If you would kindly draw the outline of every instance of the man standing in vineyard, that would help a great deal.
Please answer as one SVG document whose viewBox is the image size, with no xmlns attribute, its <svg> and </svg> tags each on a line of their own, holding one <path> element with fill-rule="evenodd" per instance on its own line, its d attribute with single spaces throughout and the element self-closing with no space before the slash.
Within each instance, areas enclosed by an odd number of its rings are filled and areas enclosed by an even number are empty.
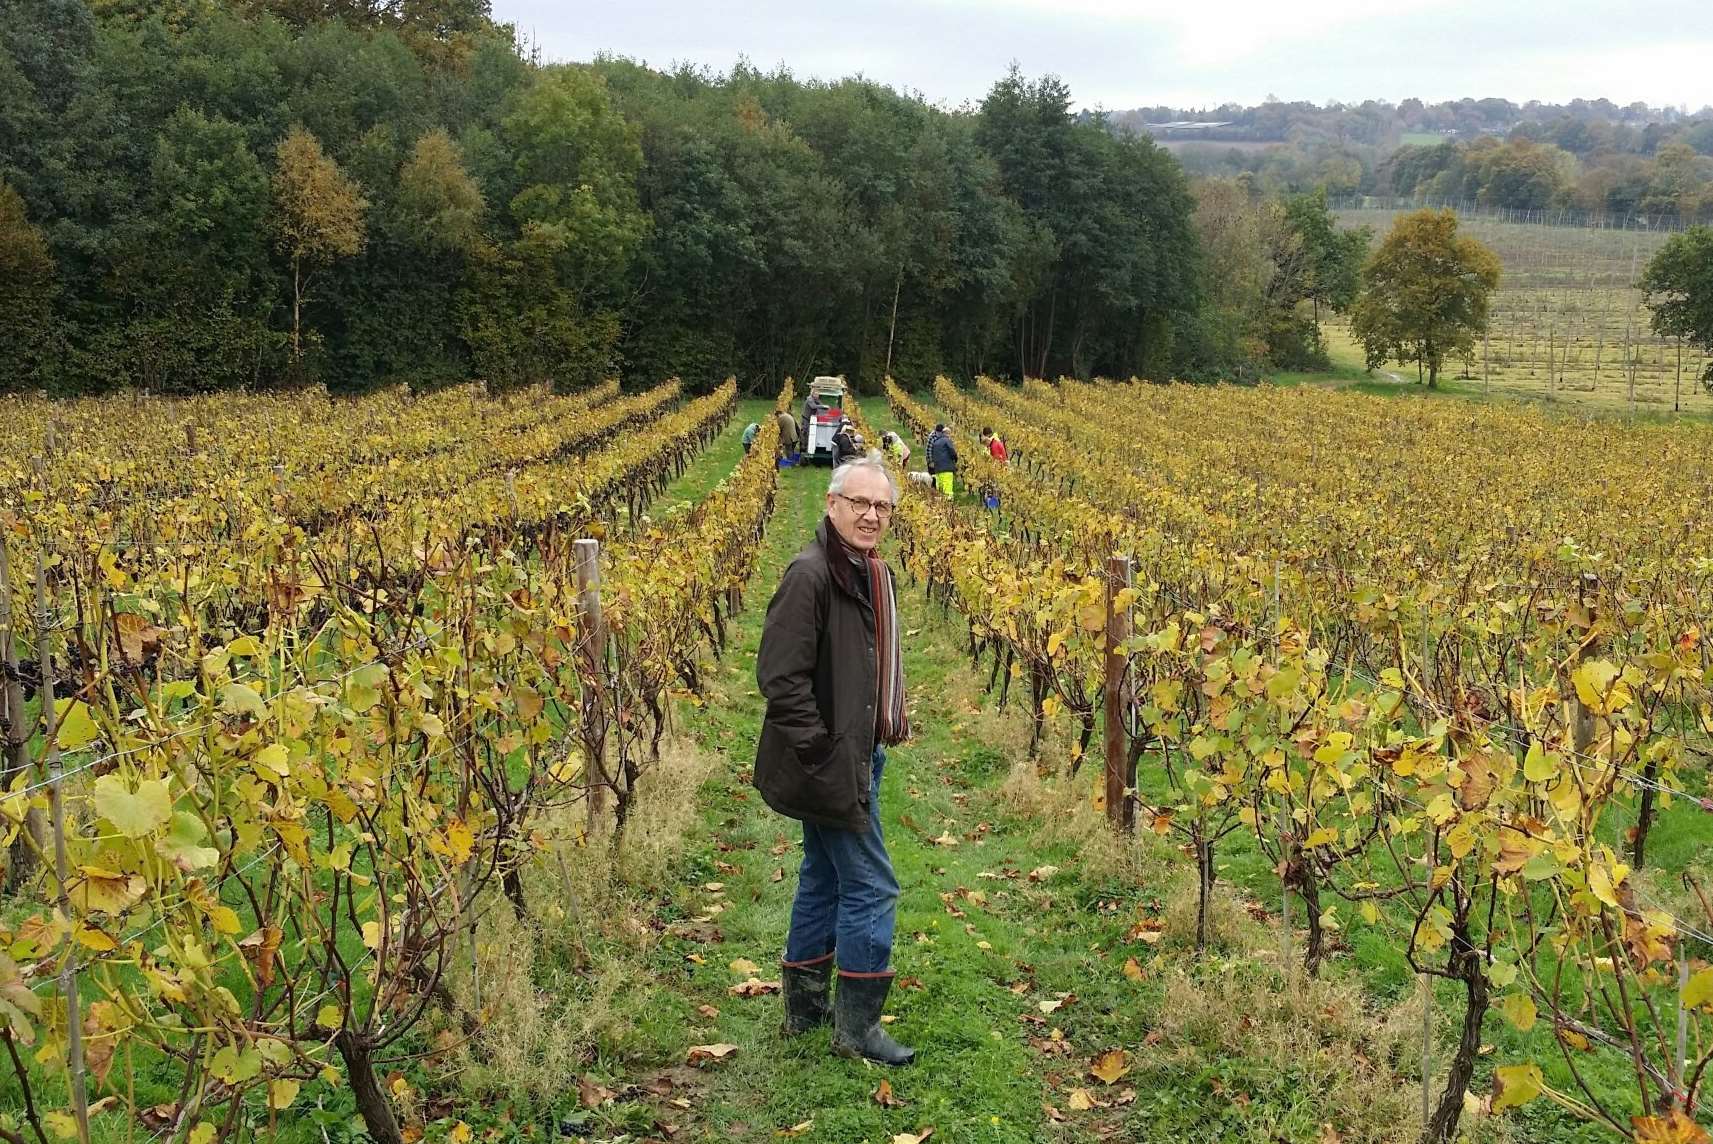
<svg viewBox="0 0 1713 1144">
<path fill-rule="evenodd" d="M 926 441 L 928 468 L 936 487 L 948 498 L 953 497 L 958 454 L 944 423 L 939 423 Z"/>
<path fill-rule="evenodd" d="M 904 1065 L 915 1055 L 885 1032 L 879 1020 L 894 976 L 890 964 L 899 889 L 882 833 L 878 799 L 887 746 L 909 736 L 894 577 L 875 550 L 889 525 L 899 493 L 877 450 L 835 469 L 827 493 L 827 511 L 813 541 L 791 561 L 768 608 L 757 660 L 757 681 L 767 705 L 752 782 L 772 809 L 803 822 L 804 853 L 783 961 L 784 1033 L 795 1036 L 833 1018 L 833 1051 L 841 1056 Z M 839 986 L 829 1006 L 835 956 Z"/>
<path fill-rule="evenodd" d="M 797 422 L 789 410 L 782 409 L 776 414 L 779 428 L 778 443 L 780 455 L 789 457 L 797 452 L 798 440 L 799 436 Z"/>
</svg>

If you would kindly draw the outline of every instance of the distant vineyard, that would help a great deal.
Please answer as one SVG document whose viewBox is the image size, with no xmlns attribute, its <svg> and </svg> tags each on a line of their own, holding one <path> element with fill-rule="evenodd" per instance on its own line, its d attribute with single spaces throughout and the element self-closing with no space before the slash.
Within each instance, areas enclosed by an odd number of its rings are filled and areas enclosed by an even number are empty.
<svg viewBox="0 0 1713 1144">
<path fill-rule="evenodd" d="M 1605 405 L 1634 403 L 1638 408 L 1713 412 L 1713 397 L 1698 382 L 1708 360 L 1692 348 L 1654 335 L 1637 281 L 1650 258 L 1669 237 L 1669 231 L 1638 226 L 1553 225 L 1550 215 L 1477 211 L 1460 217 L 1460 230 L 1484 242 L 1499 255 L 1505 271 L 1493 305 L 1491 328 L 1462 376 L 1496 390 L 1569 402 Z M 1383 236 L 1400 210 L 1351 208 L 1335 212 L 1344 226 L 1368 225 Z M 1348 333 L 1339 323 L 1328 332 L 1335 347 L 1350 345 Z"/>
</svg>

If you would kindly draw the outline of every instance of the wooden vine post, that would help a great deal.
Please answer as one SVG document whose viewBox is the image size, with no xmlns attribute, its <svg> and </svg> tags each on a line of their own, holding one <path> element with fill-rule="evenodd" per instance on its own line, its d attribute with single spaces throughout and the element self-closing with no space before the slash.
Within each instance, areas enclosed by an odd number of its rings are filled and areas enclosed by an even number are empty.
<svg viewBox="0 0 1713 1144">
<path fill-rule="evenodd" d="M 600 598 L 599 541 L 590 537 L 574 541 L 574 571 L 579 600 L 579 670 L 582 686 L 580 731 L 585 759 L 585 773 L 588 792 L 589 830 L 593 833 L 606 800 L 606 791 L 611 782 L 604 763 L 606 730 L 606 631 Z"/>
<path fill-rule="evenodd" d="M 1104 667 L 1105 779 L 1105 802 L 1108 821 L 1115 828 L 1127 831 L 1133 830 L 1135 819 L 1134 802 L 1126 793 L 1128 745 L 1126 730 L 1124 682 L 1126 661 L 1123 645 L 1131 635 L 1130 608 L 1116 606 L 1119 595 L 1133 583 L 1132 563 L 1128 557 L 1112 556 L 1108 561 L 1106 584 L 1107 625 Z"/>
<path fill-rule="evenodd" d="M 0 780 L 9 788 L 14 778 L 30 769 L 29 743 L 31 724 L 22 686 L 16 638 L 17 618 L 13 608 L 12 581 L 8 549 L 0 540 L 0 671 L 4 672 L 3 688 L 0 693 L 0 712 L 4 712 L 5 736 L 0 773 Z M 32 808 L 27 813 L 24 832 L 12 846 L 5 884 L 13 888 L 23 885 L 33 870 L 37 853 L 45 853 L 47 842 L 47 825 L 40 810 Z"/>
<path fill-rule="evenodd" d="M 1282 794 L 1278 814 L 1280 858 L 1281 896 L 1280 966 L 1288 985 L 1295 983 L 1292 924 L 1290 902 L 1291 889 L 1290 868 L 1294 857 L 1293 828 L 1286 801 Z M 1277 642 L 1282 614 L 1281 590 L 1282 560 L 1275 558 L 1273 570 L 1271 620 L 1271 636 L 1275 650 L 1275 667 L 1280 667 Z"/>
<path fill-rule="evenodd" d="M 63 783 L 64 777 L 63 759 L 57 744 L 59 722 L 55 696 L 56 686 L 49 635 L 53 617 L 48 605 L 45 562 L 39 546 L 35 558 L 35 652 L 41 675 L 41 704 L 44 725 L 43 736 L 44 764 L 48 773 L 58 911 L 63 917 L 71 917 Z M 75 1123 L 80 1144 L 90 1144 L 86 1074 L 78 986 L 77 944 L 69 935 L 59 975 L 59 989 L 66 1006 L 67 1034 L 67 1077 Z"/>
</svg>

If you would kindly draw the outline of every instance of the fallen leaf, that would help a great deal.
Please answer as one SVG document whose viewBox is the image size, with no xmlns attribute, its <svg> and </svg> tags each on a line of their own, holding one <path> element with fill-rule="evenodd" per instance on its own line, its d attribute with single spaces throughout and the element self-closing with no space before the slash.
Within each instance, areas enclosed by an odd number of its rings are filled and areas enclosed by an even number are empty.
<svg viewBox="0 0 1713 1144">
<path fill-rule="evenodd" d="M 1043 1055 L 1050 1056 L 1069 1056 L 1073 1051 L 1070 1042 L 1064 1039 L 1062 1030 L 1055 1028 L 1048 1037 L 1029 1037 L 1029 1044 Z"/>
<path fill-rule="evenodd" d="M 703 1017 L 710 1020 L 718 1017 L 721 1014 L 719 1009 L 709 1004 L 703 1004 L 697 1007 L 697 1012 Z"/>
<path fill-rule="evenodd" d="M 1054 1000 L 1041 1001 L 1036 1004 L 1042 1014 L 1049 1014 L 1073 1003 L 1076 999 L 1075 993 L 1059 993 Z"/>
<path fill-rule="evenodd" d="M 881 1107 L 890 1108 L 902 1107 L 904 1102 L 897 1097 L 888 1079 L 882 1078 L 872 1097 Z"/>
<path fill-rule="evenodd" d="M 1094 1102 L 1088 1090 L 1084 1088 L 1073 1088 L 1068 1095 L 1067 1106 L 1071 1111 L 1088 1111 L 1094 1107 Z"/>
<path fill-rule="evenodd" d="M 930 1126 L 921 1129 L 916 1133 L 897 1133 L 892 1139 L 891 1144 L 921 1144 L 933 1134 L 934 1129 Z"/>
<path fill-rule="evenodd" d="M 771 881 L 776 883 L 781 881 L 785 878 L 785 873 L 782 867 L 775 870 L 771 876 Z"/>
<path fill-rule="evenodd" d="M 1127 936 L 1131 940 L 1140 941 L 1150 945 L 1157 944 L 1163 937 L 1164 923 L 1154 919 L 1146 919 L 1133 926 Z"/>
<path fill-rule="evenodd" d="M 729 967 L 732 972 L 747 976 L 753 976 L 759 973 L 759 968 L 754 962 L 740 958 L 730 962 Z"/>
<path fill-rule="evenodd" d="M 960 840 L 949 832 L 945 832 L 940 836 L 934 839 L 932 844 L 949 848 L 959 846 Z"/>
<path fill-rule="evenodd" d="M 1135 957 L 1129 957 L 1124 963 L 1122 969 L 1123 975 L 1131 981 L 1140 982 L 1145 978 L 1145 972 Z"/>
<path fill-rule="evenodd" d="M 1131 1070 L 1126 1053 L 1121 1049 L 1112 1049 L 1102 1054 L 1090 1067 L 1089 1073 L 1110 1087 Z"/>
<path fill-rule="evenodd" d="M 688 1049 L 686 1063 L 690 1065 L 698 1065 L 710 1061 L 723 1060 L 736 1052 L 739 1046 L 731 1043 L 716 1043 L 712 1044 L 692 1046 Z"/>
<path fill-rule="evenodd" d="M 795 1137 L 800 1136 L 807 1132 L 813 1127 L 814 1121 L 810 1119 L 799 1123 L 789 1128 L 779 1130 L 774 1134 L 779 1137 Z"/>
<path fill-rule="evenodd" d="M 745 997 L 756 997 L 778 992 L 782 989 L 782 983 L 778 981 L 765 981 L 753 976 L 744 982 L 731 986 L 729 992 L 732 996 Z"/>
<path fill-rule="evenodd" d="M 668 933 L 686 940 L 702 943 L 719 943 L 724 941 L 724 936 L 721 930 L 710 921 L 704 920 L 695 922 L 676 922 L 668 926 Z"/>
<path fill-rule="evenodd" d="M 595 1108 L 616 1096 L 614 1091 L 601 1085 L 588 1076 L 579 1078 L 578 1083 L 580 1102 L 584 1108 Z"/>
<path fill-rule="evenodd" d="M 1342 1138 L 1332 1123 L 1328 1122 L 1322 1125 L 1317 1144 L 1342 1144 Z"/>
</svg>

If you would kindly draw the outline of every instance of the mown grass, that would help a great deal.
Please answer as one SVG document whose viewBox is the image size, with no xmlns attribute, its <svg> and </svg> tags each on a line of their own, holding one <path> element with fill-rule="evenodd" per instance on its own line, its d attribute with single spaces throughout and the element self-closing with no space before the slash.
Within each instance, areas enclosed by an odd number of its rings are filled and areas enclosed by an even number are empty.
<svg viewBox="0 0 1713 1144">
<path fill-rule="evenodd" d="M 1480 402 L 1495 401 L 1532 402 L 1574 416 L 1617 416 L 1649 422 L 1706 421 L 1713 416 L 1694 387 L 1699 384 L 1692 376 L 1685 379 L 1683 410 L 1677 413 L 1658 394 L 1641 392 L 1636 403 L 1627 402 L 1622 385 L 1606 387 L 1596 392 L 1564 387 L 1556 389 L 1544 381 L 1509 370 L 1495 370 L 1491 382 L 1461 376 L 1461 363 L 1447 363 L 1433 389 L 1419 381 L 1415 367 L 1390 361 L 1370 372 L 1366 367 L 1361 347 L 1351 339 L 1345 325 L 1325 321 L 1323 325 L 1331 366 L 1324 371 L 1279 371 L 1266 375 L 1265 382 L 1281 386 L 1315 385 L 1389 397 L 1456 398 Z"/>
</svg>

